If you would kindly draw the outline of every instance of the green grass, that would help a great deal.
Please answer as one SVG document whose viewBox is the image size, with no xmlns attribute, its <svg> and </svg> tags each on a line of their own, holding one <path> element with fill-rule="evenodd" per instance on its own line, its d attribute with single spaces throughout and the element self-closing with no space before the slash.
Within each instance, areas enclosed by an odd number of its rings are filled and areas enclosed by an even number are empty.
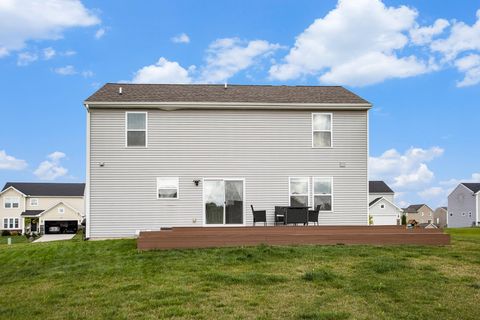
<svg viewBox="0 0 480 320">
<path fill-rule="evenodd" d="M 258 247 L 138 252 L 134 240 L 82 241 L 78 238 L 71 241 L 48 243 L 18 243 L 11 246 L 0 245 L 0 319 L 272 319 L 477 319 L 480 312 L 480 229 L 449 229 L 453 238 L 452 245 L 443 247 L 401 246 L 380 247 L 368 246 L 302 246 L 282 247 L 256 246 Z"/>
<path fill-rule="evenodd" d="M 2 245 L 7 245 L 8 242 L 8 238 L 11 238 L 11 242 L 12 244 L 25 243 L 29 242 L 27 238 L 24 236 L 20 236 L 16 235 L 18 236 L 0 236 L 0 249 Z"/>
</svg>

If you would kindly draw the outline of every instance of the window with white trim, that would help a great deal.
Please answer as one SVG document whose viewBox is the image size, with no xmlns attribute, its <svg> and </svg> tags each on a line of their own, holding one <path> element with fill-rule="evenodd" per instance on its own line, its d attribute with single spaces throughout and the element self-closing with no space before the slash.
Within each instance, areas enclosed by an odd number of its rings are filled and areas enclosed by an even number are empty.
<svg viewBox="0 0 480 320">
<path fill-rule="evenodd" d="M 179 197 L 179 178 L 177 177 L 157 177 L 157 198 L 160 199 L 178 199 Z"/>
<path fill-rule="evenodd" d="M 469 218 L 472 218 L 472 212 L 469 212 Z"/>
<path fill-rule="evenodd" d="M 332 146 L 332 113 L 312 113 L 312 148 L 323 148 L 327 147 L 327 148 Z"/>
<path fill-rule="evenodd" d="M 4 208 L 8 209 L 13 208 L 19 208 L 20 197 L 5 197 L 4 202 Z"/>
<path fill-rule="evenodd" d="M 291 177 L 289 180 L 289 200 L 290 206 L 309 206 L 309 177 Z"/>
<path fill-rule="evenodd" d="M 3 221 L 3 229 L 19 229 L 19 218 L 4 218 Z"/>
<path fill-rule="evenodd" d="M 380 206 L 381 209 L 385 209 L 385 204 L 382 203 Z"/>
<path fill-rule="evenodd" d="M 63 207 L 59 207 L 58 209 L 58 213 L 61 214 L 65 213 L 65 208 Z"/>
<path fill-rule="evenodd" d="M 126 147 L 147 147 L 147 112 L 126 112 Z"/>
<path fill-rule="evenodd" d="M 38 206 L 39 200 L 38 202 L 38 198 L 30 198 L 30 206 Z"/>
<path fill-rule="evenodd" d="M 320 206 L 320 211 L 325 211 L 329 212 L 332 211 L 332 178 L 317 177 L 313 177 L 313 198 L 314 206 L 315 210 L 319 204 Z"/>
</svg>

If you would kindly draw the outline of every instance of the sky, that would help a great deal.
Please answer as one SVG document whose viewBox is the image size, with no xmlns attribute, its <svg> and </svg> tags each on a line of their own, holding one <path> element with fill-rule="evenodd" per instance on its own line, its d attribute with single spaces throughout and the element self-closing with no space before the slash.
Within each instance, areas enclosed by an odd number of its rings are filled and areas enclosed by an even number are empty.
<svg viewBox="0 0 480 320">
<path fill-rule="evenodd" d="M 47 181 L 76 182 L 85 180 L 85 139 L 86 113 L 82 102 L 105 82 L 270 84 L 277 85 L 342 85 L 371 102 L 369 130 L 370 178 L 385 180 L 396 192 L 396 203 L 401 206 L 416 203 L 426 203 L 433 207 L 447 204 L 447 194 L 461 181 L 480 181 L 480 0 L 434 1 L 421 0 L 383 1 L 378 0 L 302 1 L 171 1 L 1 0 L 0 8 L 0 184 L 9 181 Z"/>
</svg>

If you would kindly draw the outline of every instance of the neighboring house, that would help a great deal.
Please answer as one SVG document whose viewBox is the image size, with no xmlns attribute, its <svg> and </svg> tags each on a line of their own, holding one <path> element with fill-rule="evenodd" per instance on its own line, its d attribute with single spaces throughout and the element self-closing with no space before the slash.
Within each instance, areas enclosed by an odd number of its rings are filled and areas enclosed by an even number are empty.
<svg viewBox="0 0 480 320">
<path fill-rule="evenodd" d="M 447 222 L 449 227 L 469 227 L 475 225 L 480 225 L 480 214 L 479 210 L 480 206 L 480 183 L 460 183 L 450 194 L 448 197 L 448 209 Z"/>
<path fill-rule="evenodd" d="M 435 224 L 439 227 L 443 228 L 447 226 L 447 217 L 448 211 L 447 207 L 438 207 L 434 212 L 434 224 Z"/>
<path fill-rule="evenodd" d="M 157 230 L 162 227 L 187 226 L 252 226 L 253 220 L 250 205 L 259 210 L 267 210 L 267 224 L 274 225 L 274 206 L 320 206 L 319 223 L 331 225 L 368 225 L 368 114 L 371 104 L 342 87 L 301 86 L 112 84 L 106 84 L 84 102 L 87 112 L 87 177 L 86 198 L 87 238 L 133 237 L 141 230 Z"/>
<path fill-rule="evenodd" d="M 7 182 L 0 193 L 0 221 L 1 223 L 0 230 L 5 230 L 21 232 L 49 233 L 52 232 L 75 232 L 84 217 L 84 195 L 85 183 L 25 183 Z"/>
<path fill-rule="evenodd" d="M 410 207 L 405 208 L 404 213 L 407 217 L 407 221 L 410 222 L 414 220 L 417 224 L 422 224 L 426 223 L 429 224 L 434 222 L 434 216 L 433 211 L 428 205 L 424 204 L 417 204 L 413 205 L 408 206 Z"/>
<path fill-rule="evenodd" d="M 372 218 L 373 225 L 396 225 L 400 223 L 400 217 L 402 213 L 402 209 L 394 204 L 394 191 L 383 181 L 369 181 L 369 213 Z"/>
</svg>

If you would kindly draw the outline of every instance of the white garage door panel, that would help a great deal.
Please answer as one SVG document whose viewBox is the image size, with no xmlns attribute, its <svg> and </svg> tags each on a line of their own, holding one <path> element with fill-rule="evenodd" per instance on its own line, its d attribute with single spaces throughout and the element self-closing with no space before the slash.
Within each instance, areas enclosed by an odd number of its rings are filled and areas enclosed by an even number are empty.
<svg viewBox="0 0 480 320">
<path fill-rule="evenodd" d="M 393 215 L 389 216 L 373 216 L 373 221 L 374 225 L 397 225 L 397 217 Z"/>
</svg>

